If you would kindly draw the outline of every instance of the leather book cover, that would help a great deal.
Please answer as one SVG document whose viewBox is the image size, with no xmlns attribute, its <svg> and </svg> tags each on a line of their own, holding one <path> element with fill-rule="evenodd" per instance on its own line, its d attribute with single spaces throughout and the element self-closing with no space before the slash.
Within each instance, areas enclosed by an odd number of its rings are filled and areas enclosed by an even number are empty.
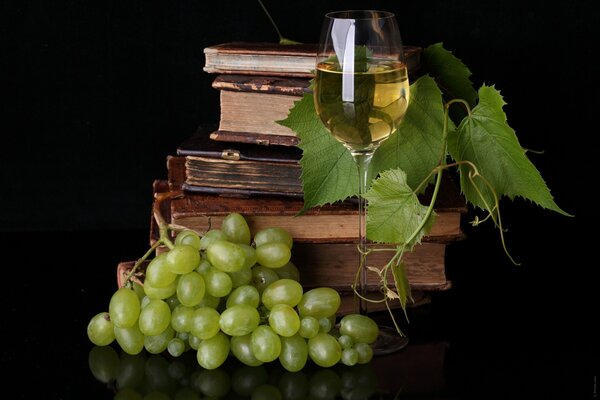
<svg viewBox="0 0 600 400">
<path fill-rule="evenodd" d="M 202 129 L 198 129 L 192 136 L 182 142 L 177 148 L 177 156 L 186 156 L 205 157 L 217 159 L 268 162 L 297 164 L 301 157 L 302 152 L 299 148 L 287 146 L 265 146 L 248 143 L 218 141 L 211 139 L 211 135 Z"/>
</svg>

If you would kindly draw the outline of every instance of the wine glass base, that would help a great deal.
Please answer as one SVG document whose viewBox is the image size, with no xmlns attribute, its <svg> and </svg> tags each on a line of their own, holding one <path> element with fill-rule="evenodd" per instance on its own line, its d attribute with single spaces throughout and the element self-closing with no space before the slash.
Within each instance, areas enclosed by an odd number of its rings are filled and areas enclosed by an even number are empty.
<svg viewBox="0 0 600 400">
<path fill-rule="evenodd" d="M 409 339 L 405 336 L 400 336 L 395 328 L 384 326 L 379 326 L 379 334 L 375 342 L 371 346 L 373 350 L 373 355 L 378 356 L 391 354 L 401 350 L 408 345 Z"/>
</svg>

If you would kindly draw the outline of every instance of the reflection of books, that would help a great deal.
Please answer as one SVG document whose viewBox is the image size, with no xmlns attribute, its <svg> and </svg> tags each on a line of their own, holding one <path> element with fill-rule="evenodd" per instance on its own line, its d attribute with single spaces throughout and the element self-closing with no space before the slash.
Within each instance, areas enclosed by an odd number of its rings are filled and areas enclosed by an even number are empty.
<svg viewBox="0 0 600 400">
<path fill-rule="evenodd" d="M 297 77 L 311 77 L 316 64 L 317 44 L 284 45 L 277 43 L 253 42 L 229 42 L 208 47 L 204 49 L 205 60 L 204 71 L 209 73 L 230 74 L 244 74 Z M 409 70 L 415 70 L 420 64 L 421 48 L 414 46 L 404 46 L 405 60 Z"/>
</svg>

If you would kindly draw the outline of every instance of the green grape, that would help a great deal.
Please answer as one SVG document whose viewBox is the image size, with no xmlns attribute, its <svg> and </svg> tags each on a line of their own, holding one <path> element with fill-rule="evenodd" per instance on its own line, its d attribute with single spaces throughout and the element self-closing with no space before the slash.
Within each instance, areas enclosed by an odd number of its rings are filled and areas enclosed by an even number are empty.
<svg viewBox="0 0 600 400">
<path fill-rule="evenodd" d="M 276 269 L 275 271 L 281 280 L 282 279 L 291 279 L 295 281 L 300 281 L 300 274 L 298 268 L 290 261 L 282 267 Z"/>
<path fill-rule="evenodd" d="M 236 304 L 229 307 L 221 313 L 219 323 L 221 330 L 228 335 L 233 336 L 242 336 L 250 333 L 259 326 L 260 318 L 259 314 L 255 307 L 245 304 Z"/>
<path fill-rule="evenodd" d="M 309 384 L 310 398 L 321 399 L 332 399 L 337 398 L 341 391 L 342 383 L 338 374 L 333 369 L 319 369 L 310 377 Z"/>
<path fill-rule="evenodd" d="M 195 378 L 194 385 L 200 392 L 206 396 L 202 399 L 219 399 L 224 398 L 231 391 L 231 379 L 228 373 L 223 368 L 217 368 L 217 369 L 201 371 Z"/>
<path fill-rule="evenodd" d="M 264 305 L 270 310 L 275 304 L 286 304 L 294 308 L 300 301 L 303 295 L 303 289 L 299 282 L 289 279 L 280 279 L 268 285 L 263 292 L 261 298 Z"/>
<path fill-rule="evenodd" d="M 281 364 L 287 371 L 294 372 L 300 371 L 306 364 L 308 357 L 308 348 L 306 340 L 298 334 L 288 337 L 281 337 L 281 351 L 279 356 L 279 360 Z"/>
<path fill-rule="evenodd" d="M 273 361 L 279 357 L 281 350 L 281 341 L 279 336 L 267 325 L 261 325 L 254 330 L 251 335 L 251 341 L 252 351 L 257 359 L 264 362 L 269 362 Z"/>
<path fill-rule="evenodd" d="M 115 385 L 117 389 L 134 388 L 140 387 L 143 384 L 145 372 L 146 354 L 143 352 L 133 355 L 122 352 L 120 356 L 119 366 L 118 366 Z"/>
<path fill-rule="evenodd" d="M 365 315 L 355 314 L 350 314 L 343 317 L 340 321 L 340 334 L 349 336 L 357 343 L 364 343 L 371 344 L 377 339 L 379 332 L 378 325 L 372 319 Z"/>
<path fill-rule="evenodd" d="M 115 326 L 114 330 L 116 340 L 122 350 L 128 354 L 133 355 L 139 354 L 144 348 L 144 336 L 140 330 L 137 323 L 134 326 L 126 328 L 122 328 Z"/>
<path fill-rule="evenodd" d="M 255 388 L 263 384 L 268 382 L 269 378 L 268 372 L 264 365 L 259 366 L 243 366 L 236 369 L 232 375 L 232 389 L 235 394 L 244 397 L 249 397 Z"/>
<path fill-rule="evenodd" d="M 197 359 L 200 366 L 206 369 L 213 369 L 217 368 L 225 362 L 230 350 L 230 346 L 228 337 L 223 332 L 219 332 L 209 339 L 203 340 L 199 345 L 197 352 Z"/>
<path fill-rule="evenodd" d="M 334 325 L 334 324 L 331 319 L 332 318 L 326 317 L 318 319 L 319 325 L 319 332 L 322 333 L 329 333 L 332 329 Z"/>
<path fill-rule="evenodd" d="M 200 303 L 196 306 L 196 308 L 207 307 L 215 309 L 217 309 L 220 303 L 221 299 L 218 297 L 213 296 L 206 292 L 203 298 Z"/>
<path fill-rule="evenodd" d="M 251 333 L 243 336 L 235 336 L 230 339 L 231 352 L 239 361 L 248 366 L 255 367 L 263 364 L 263 362 L 257 359 L 254 355 L 252 351 L 251 338 Z"/>
<path fill-rule="evenodd" d="M 137 322 L 141 308 L 140 301 L 137 295 L 133 290 L 124 287 L 117 290 L 112 296 L 109 305 L 109 313 L 111 322 L 113 323 L 115 327 L 125 328 L 132 327 Z"/>
<path fill-rule="evenodd" d="M 361 343 L 357 343 L 354 348 L 358 353 L 358 361 L 356 361 L 360 364 L 364 364 L 368 363 L 372 360 L 373 356 L 373 351 L 370 345 L 366 343 L 362 342 Z"/>
<path fill-rule="evenodd" d="M 255 248 L 249 245 L 245 244 L 239 244 L 240 247 L 244 250 L 245 254 L 245 262 L 244 267 L 247 268 L 251 268 L 255 265 L 257 261 Z"/>
<path fill-rule="evenodd" d="M 193 313 L 194 313 L 194 309 L 183 305 L 179 305 L 171 312 L 171 325 L 176 332 L 188 332 L 191 330 Z"/>
<path fill-rule="evenodd" d="M 341 362 L 345 365 L 349 366 L 353 366 L 357 364 L 359 358 L 359 354 L 357 350 L 353 348 L 344 348 L 342 352 L 341 358 Z"/>
<path fill-rule="evenodd" d="M 191 334 L 201 339 L 208 339 L 214 337 L 219 332 L 220 328 L 219 324 L 220 314 L 215 309 L 208 307 L 202 307 L 195 310 L 192 317 L 191 328 Z"/>
<path fill-rule="evenodd" d="M 175 337 L 182 339 L 185 342 L 187 342 L 190 335 L 190 333 L 188 332 L 176 332 L 175 335 Z"/>
<path fill-rule="evenodd" d="M 227 237 L 223 231 L 216 229 L 212 230 L 209 230 L 202 238 L 200 242 L 200 249 L 205 250 L 215 241 L 218 240 L 227 240 Z"/>
<path fill-rule="evenodd" d="M 233 290 L 229 295 L 226 302 L 226 307 L 228 308 L 234 305 L 239 304 L 245 304 L 250 306 L 256 309 L 260 303 L 260 295 L 257 289 L 253 286 L 247 285 L 243 285 Z"/>
<path fill-rule="evenodd" d="M 145 282 L 144 283 L 144 289 L 146 296 L 152 299 L 158 299 L 163 300 L 168 298 L 176 294 L 178 279 L 176 279 L 173 283 L 163 288 L 156 288 Z"/>
<path fill-rule="evenodd" d="M 250 284 L 252 281 L 252 271 L 250 267 L 245 267 L 238 271 L 228 273 L 232 281 L 232 288 L 236 288 L 241 286 Z"/>
<path fill-rule="evenodd" d="M 148 305 L 142 309 L 139 319 L 139 329 L 144 335 L 149 336 L 157 335 L 164 331 L 170 324 L 171 318 L 171 312 L 169 306 L 162 300 L 153 299 Z"/>
<path fill-rule="evenodd" d="M 309 387 L 307 375 L 302 371 L 292 372 L 287 371 L 282 374 L 278 381 L 278 387 L 282 394 L 283 400 L 304 400 L 307 396 Z"/>
<path fill-rule="evenodd" d="M 219 270 L 214 267 L 207 271 L 204 278 L 206 287 L 206 292 L 212 296 L 217 297 L 223 297 L 227 295 L 231 292 L 233 284 L 230 276 L 225 272 Z"/>
<path fill-rule="evenodd" d="M 327 368 L 332 366 L 338 363 L 341 357 L 341 347 L 337 340 L 332 336 L 326 333 L 318 333 L 316 336 L 308 340 L 308 353 L 312 361 L 319 366 Z"/>
<path fill-rule="evenodd" d="M 102 383 L 109 383 L 115 380 L 117 375 L 117 371 L 119 366 L 119 358 L 115 350 L 110 346 L 94 346 L 90 351 L 88 355 L 88 362 L 89 368 L 95 378 Z"/>
<path fill-rule="evenodd" d="M 221 229 L 225 234 L 228 240 L 235 243 L 247 244 L 248 245 L 250 244 L 251 236 L 250 230 L 246 220 L 241 214 L 237 213 L 231 213 L 222 220 Z"/>
<path fill-rule="evenodd" d="M 279 279 L 277 273 L 273 270 L 263 266 L 257 265 L 252 268 L 252 283 L 258 290 L 261 294 L 267 286 Z"/>
<path fill-rule="evenodd" d="M 287 231 L 282 228 L 276 227 L 271 227 L 260 230 L 256 233 L 254 237 L 254 242 L 257 247 L 267 243 L 282 243 L 286 245 L 290 250 L 293 246 L 293 239 L 291 235 Z"/>
<path fill-rule="evenodd" d="M 180 303 L 176 295 L 174 296 L 170 296 L 169 298 L 165 299 L 165 301 L 169 306 L 170 310 L 173 311 L 176 307 L 180 305 Z"/>
<path fill-rule="evenodd" d="M 190 307 L 196 306 L 203 299 L 206 289 L 204 279 L 199 273 L 193 271 L 180 276 L 177 286 L 177 297 L 181 304 Z"/>
<path fill-rule="evenodd" d="M 221 240 L 215 240 L 208 248 L 206 253 L 209 261 L 213 267 L 225 272 L 234 272 L 240 270 L 246 266 L 246 251 L 238 244 L 232 242 Z"/>
<path fill-rule="evenodd" d="M 311 316 L 301 317 L 300 323 L 299 334 L 304 338 L 309 339 L 315 336 L 319 333 L 320 327 L 319 320 Z"/>
<path fill-rule="evenodd" d="M 113 399 L 114 400 L 143 400 L 142 396 L 135 390 L 134 389 L 126 388 L 127 389 L 120 390 L 116 393 Z"/>
<path fill-rule="evenodd" d="M 133 281 L 132 284 L 133 291 L 137 294 L 139 300 L 141 301 L 146 295 L 144 291 L 144 287 L 137 282 Z"/>
<path fill-rule="evenodd" d="M 341 299 L 339 293 L 333 289 L 326 287 L 319 287 L 305 292 L 300 302 L 297 306 L 300 316 L 312 316 L 318 319 L 334 315 L 337 311 L 341 303 Z"/>
<path fill-rule="evenodd" d="M 165 351 L 169 342 L 174 336 L 175 332 L 171 326 L 168 326 L 164 331 L 157 335 L 144 337 L 144 347 L 149 353 L 154 354 L 159 354 Z"/>
<path fill-rule="evenodd" d="M 185 274 L 191 272 L 199 266 L 201 259 L 198 249 L 190 245 L 176 245 L 166 253 L 166 265 L 171 272 L 175 274 Z"/>
<path fill-rule="evenodd" d="M 186 347 L 184 342 L 181 338 L 173 337 L 168 343 L 167 350 L 170 355 L 174 357 L 178 357 L 182 355 L 184 352 Z"/>
<path fill-rule="evenodd" d="M 149 297 L 148 296 L 144 296 L 141 301 L 141 309 L 142 309 L 148 304 L 149 304 L 152 299 Z"/>
<path fill-rule="evenodd" d="M 158 288 L 163 288 L 168 286 L 174 282 L 177 277 L 177 275 L 172 272 L 167 265 L 167 253 L 163 253 L 151 260 L 146 269 L 144 280 L 145 284 L 148 284 L 153 287 Z"/>
<path fill-rule="evenodd" d="M 98 346 L 104 346 L 108 345 L 113 342 L 115 338 L 114 333 L 114 324 L 111 322 L 109 312 L 101 312 L 96 315 L 92 318 L 88 324 L 87 329 L 87 334 L 90 341 L 94 344 Z"/>
<path fill-rule="evenodd" d="M 253 390 L 251 396 L 251 400 L 282 400 L 282 395 L 278 388 L 272 385 L 268 384 L 264 384 L 257 387 Z"/>
<path fill-rule="evenodd" d="M 256 252 L 257 262 L 261 265 L 270 268 L 279 268 L 284 266 L 290 261 L 291 255 L 290 249 L 286 244 L 275 242 L 267 243 L 261 245 L 256 248 Z"/>
<path fill-rule="evenodd" d="M 183 230 L 177 234 L 174 244 L 177 245 L 183 245 L 181 244 L 189 245 L 199 250 L 201 248 L 200 244 L 201 240 L 198 234 L 191 230 Z"/>
<path fill-rule="evenodd" d="M 300 327 L 300 319 L 296 311 L 290 306 L 286 304 L 277 304 L 272 307 L 268 320 L 269 325 L 273 330 L 276 333 L 281 336 L 290 337 L 296 334 Z"/>
<path fill-rule="evenodd" d="M 343 350 L 344 349 L 348 349 L 353 348 L 354 344 L 354 340 L 350 336 L 342 334 L 337 338 L 339 343 Z"/>
<path fill-rule="evenodd" d="M 188 339 L 188 343 L 189 345 L 192 349 L 197 350 L 199 345 L 202 340 L 202 339 L 199 338 L 193 335 L 189 335 Z"/>
<path fill-rule="evenodd" d="M 209 261 L 206 259 L 202 259 L 199 266 L 197 267 L 195 271 L 199 273 L 203 276 L 207 273 L 206 272 L 213 268 Z"/>
</svg>

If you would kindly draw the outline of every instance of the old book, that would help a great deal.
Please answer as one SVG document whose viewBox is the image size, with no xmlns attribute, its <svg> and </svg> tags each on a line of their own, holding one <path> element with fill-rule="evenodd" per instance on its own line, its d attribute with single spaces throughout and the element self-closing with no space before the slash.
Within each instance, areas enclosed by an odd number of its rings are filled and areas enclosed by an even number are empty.
<svg viewBox="0 0 600 400">
<path fill-rule="evenodd" d="M 346 243 L 356 243 L 358 228 L 358 212 L 356 203 L 350 200 L 311 209 L 302 215 L 298 215 L 303 206 L 303 200 L 298 198 L 286 198 L 271 196 L 240 198 L 231 198 L 215 195 L 196 193 L 185 193 L 180 197 L 170 201 L 170 221 L 174 224 L 203 232 L 220 225 L 224 217 L 233 211 L 245 215 L 252 232 L 268 227 L 278 226 L 289 231 L 297 242 Z M 461 216 L 466 210 L 466 206 L 452 181 L 448 179 L 444 183 L 439 195 L 436 208 L 437 217 L 431 231 L 423 240 L 431 242 L 445 242 L 462 239 L 463 235 L 461 227 Z M 421 200 L 427 203 L 427 192 Z"/>
<path fill-rule="evenodd" d="M 278 43 L 250 42 L 237 41 L 209 46 L 204 49 L 205 63 L 203 68 L 205 72 L 221 74 L 242 74 L 295 77 L 311 77 L 316 64 L 317 44 L 283 45 Z M 416 46 L 404 46 L 405 60 L 409 71 L 416 71 L 420 64 L 421 48 Z"/>
<path fill-rule="evenodd" d="M 219 75 L 213 82 L 212 87 L 220 91 L 220 120 L 218 129 L 211 134 L 211 138 L 219 141 L 296 146 L 298 141 L 294 131 L 275 122 L 285 119 L 296 101 L 301 99 L 303 94 L 309 90 L 310 83 L 309 79 L 282 77 L 238 75 Z"/>
<path fill-rule="evenodd" d="M 179 145 L 177 149 L 177 156 L 168 156 L 167 161 L 167 168 L 169 172 L 169 184 L 172 189 L 176 188 L 191 192 L 208 193 L 236 196 L 270 195 L 302 197 L 301 169 L 299 162 L 301 155 L 300 149 L 293 147 L 272 146 L 268 147 L 258 145 L 238 143 L 227 143 L 211 140 L 205 132 L 200 130 Z"/>
</svg>

